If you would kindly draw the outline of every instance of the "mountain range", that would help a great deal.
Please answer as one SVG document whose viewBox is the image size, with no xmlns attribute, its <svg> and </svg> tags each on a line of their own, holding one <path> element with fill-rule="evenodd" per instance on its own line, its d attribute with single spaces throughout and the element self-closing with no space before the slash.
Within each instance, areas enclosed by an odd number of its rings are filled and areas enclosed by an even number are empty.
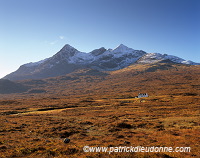
<svg viewBox="0 0 200 158">
<path fill-rule="evenodd" d="M 19 67 L 19 69 L 5 76 L 3 79 L 15 80 L 36 79 L 41 79 L 50 77 L 54 77 L 68 74 L 82 68 L 89 68 L 94 69 L 100 71 L 112 71 L 122 69 L 133 64 L 145 64 L 166 63 L 173 63 L 193 65 L 198 65 L 200 64 L 191 61 L 187 61 L 183 59 L 176 56 L 164 54 L 156 53 L 147 53 L 141 50 L 135 50 L 124 45 L 120 44 L 117 48 L 113 49 L 106 49 L 103 47 L 94 50 L 88 53 L 83 52 L 79 51 L 73 47 L 68 44 L 66 44 L 61 50 L 51 57 L 45 59 L 37 62 L 33 62 L 25 64 Z"/>
</svg>

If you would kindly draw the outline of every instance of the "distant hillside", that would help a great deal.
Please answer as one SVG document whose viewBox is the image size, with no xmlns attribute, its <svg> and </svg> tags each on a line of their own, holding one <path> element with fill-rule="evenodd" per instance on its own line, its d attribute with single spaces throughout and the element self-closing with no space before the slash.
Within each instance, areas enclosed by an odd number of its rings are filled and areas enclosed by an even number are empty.
<svg viewBox="0 0 200 158">
<path fill-rule="evenodd" d="M 28 89 L 29 88 L 19 83 L 16 83 L 9 80 L 4 79 L 0 79 L 0 94 L 4 94 L 15 93 L 19 93 L 26 92 Z"/>
<path fill-rule="evenodd" d="M 200 91 L 199 87 L 200 83 L 199 77 L 200 73 L 200 65 L 196 65 L 178 64 L 171 62 L 166 63 L 158 62 L 159 63 L 143 64 L 133 64 L 125 68 L 113 71 L 102 71 L 90 68 L 86 68 L 78 69 L 68 74 L 55 77 L 51 77 L 43 79 L 33 79 L 23 80 L 15 82 L 3 79 L 0 80 L 0 94 L 19 93 L 26 92 L 26 95 L 51 95 L 80 95 L 84 94 L 93 95 L 97 94 L 99 95 L 103 94 L 107 94 L 111 95 L 117 93 L 127 94 L 131 92 L 135 95 L 139 93 L 147 93 L 151 95 L 162 94 L 181 94 L 196 93 L 193 95 L 200 95 Z"/>
<path fill-rule="evenodd" d="M 147 93 L 150 95 L 159 95 L 163 94 L 176 95 L 200 95 L 200 82 L 199 78 L 200 72 L 200 65 L 189 65 L 169 63 L 158 63 L 154 64 L 134 64 L 127 67 L 123 69 L 112 71 L 108 71 L 104 72 L 97 70 L 88 68 L 84 69 L 80 69 L 70 73 L 66 75 L 37 80 L 27 80 L 21 81 L 17 84 L 13 82 L 6 80 L 7 84 L 0 84 L 4 86 L 5 93 L 12 92 L 23 92 L 28 89 L 22 87 L 30 87 L 26 94 L 31 96 L 36 95 L 41 97 L 46 95 L 57 96 L 61 96 L 82 95 L 82 94 L 90 96 L 91 95 L 113 95 L 117 94 L 126 95 L 131 95 L 133 96 L 139 93 Z M 18 91 L 14 90 L 18 88 Z M 9 89 L 12 88 L 12 91 Z M 1 92 L 2 94 L 2 87 Z M 9 88 L 7 89 L 5 87 Z"/>
</svg>

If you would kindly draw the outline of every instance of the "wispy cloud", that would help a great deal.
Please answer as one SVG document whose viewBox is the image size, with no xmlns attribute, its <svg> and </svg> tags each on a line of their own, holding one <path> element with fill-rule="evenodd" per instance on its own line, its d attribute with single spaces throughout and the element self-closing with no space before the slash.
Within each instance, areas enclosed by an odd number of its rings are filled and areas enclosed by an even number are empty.
<svg viewBox="0 0 200 158">
<path fill-rule="evenodd" d="M 62 41 L 65 37 L 61 35 L 60 37 L 59 35 L 59 37 Z"/>
<path fill-rule="evenodd" d="M 56 40 L 52 41 L 45 41 L 45 43 L 47 43 L 51 45 L 55 45 L 56 44 L 60 41 L 65 39 L 65 36 L 61 35 L 59 36 L 58 36 Z"/>
<path fill-rule="evenodd" d="M 50 42 L 49 44 L 53 45 L 57 43 L 59 41 L 57 40 Z"/>
</svg>

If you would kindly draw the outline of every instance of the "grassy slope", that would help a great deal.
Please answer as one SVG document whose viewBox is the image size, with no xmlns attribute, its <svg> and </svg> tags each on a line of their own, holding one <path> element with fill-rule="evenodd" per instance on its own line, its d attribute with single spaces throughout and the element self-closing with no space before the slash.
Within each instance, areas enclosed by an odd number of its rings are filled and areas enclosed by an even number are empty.
<svg viewBox="0 0 200 158">
<path fill-rule="evenodd" d="M 200 66 L 168 65 L 164 64 L 159 67 L 148 65 L 133 65 L 127 68 L 105 74 L 91 75 L 95 72 L 88 72 L 89 70 L 81 70 L 75 73 L 65 76 L 32 82 L 33 89 L 43 89 L 48 92 L 36 94 L 30 93 L 7 95 L 1 95 L 0 108 L 0 157 L 84 157 L 88 156 L 93 157 L 167 157 L 199 157 L 199 125 L 200 83 L 199 79 L 200 71 Z M 116 154 L 98 153 L 84 153 L 81 148 L 86 145 L 91 146 L 170 146 L 175 147 L 188 146 L 192 149 L 190 153 L 120 153 Z M 149 98 L 133 98 L 140 92 L 150 94 Z M 63 144 L 62 139 L 68 136 L 72 141 L 68 144 Z M 30 86 L 30 81 L 22 81 Z M 124 141 L 131 142 L 128 144 Z"/>
</svg>

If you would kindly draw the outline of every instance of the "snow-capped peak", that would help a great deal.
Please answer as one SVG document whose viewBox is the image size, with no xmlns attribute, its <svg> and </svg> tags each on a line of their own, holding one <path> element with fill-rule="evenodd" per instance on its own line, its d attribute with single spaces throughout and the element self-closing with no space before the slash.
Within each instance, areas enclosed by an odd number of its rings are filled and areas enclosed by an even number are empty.
<svg viewBox="0 0 200 158">
<path fill-rule="evenodd" d="M 77 69 L 87 67 L 99 70 L 107 71 L 111 71 L 121 69 L 135 63 L 140 64 L 138 63 L 145 64 L 152 63 L 167 62 L 180 63 L 185 64 L 196 65 L 200 65 L 199 63 L 195 63 L 191 61 L 188 61 L 178 57 L 170 55 L 157 53 L 147 53 L 141 50 L 135 50 L 126 46 L 121 43 L 116 49 L 110 49 L 100 48 L 88 53 L 81 52 L 76 49 L 68 44 L 66 44 L 61 50 L 51 57 L 41 61 L 22 65 L 18 70 L 6 76 L 5 79 L 17 80 L 33 78 L 31 79 L 37 79 L 57 76 L 64 75 L 73 71 Z"/>
<path fill-rule="evenodd" d="M 72 51 L 76 50 L 77 52 L 77 49 L 76 49 L 70 45 L 68 44 L 67 44 L 59 51 L 62 52 L 66 52 L 71 51 L 74 50 Z"/>
<path fill-rule="evenodd" d="M 134 51 L 134 49 L 128 47 L 122 44 L 120 44 L 117 48 L 113 49 L 113 53 L 130 53 Z"/>
<path fill-rule="evenodd" d="M 129 48 L 123 44 L 119 44 L 121 45 L 117 46 L 117 48 Z"/>
<path fill-rule="evenodd" d="M 156 53 L 148 53 L 146 54 L 141 58 L 138 60 L 138 63 L 156 63 L 161 61 L 168 60 L 175 63 L 187 64 L 194 65 L 198 65 L 200 64 L 187 60 L 185 60 L 176 56 L 164 54 Z"/>
<path fill-rule="evenodd" d="M 55 58 L 59 58 L 60 61 L 60 59 L 63 60 L 64 58 L 64 60 L 70 57 L 76 55 L 74 54 L 80 53 L 78 50 L 68 44 L 66 44 L 60 51 L 53 56 Z"/>
</svg>

